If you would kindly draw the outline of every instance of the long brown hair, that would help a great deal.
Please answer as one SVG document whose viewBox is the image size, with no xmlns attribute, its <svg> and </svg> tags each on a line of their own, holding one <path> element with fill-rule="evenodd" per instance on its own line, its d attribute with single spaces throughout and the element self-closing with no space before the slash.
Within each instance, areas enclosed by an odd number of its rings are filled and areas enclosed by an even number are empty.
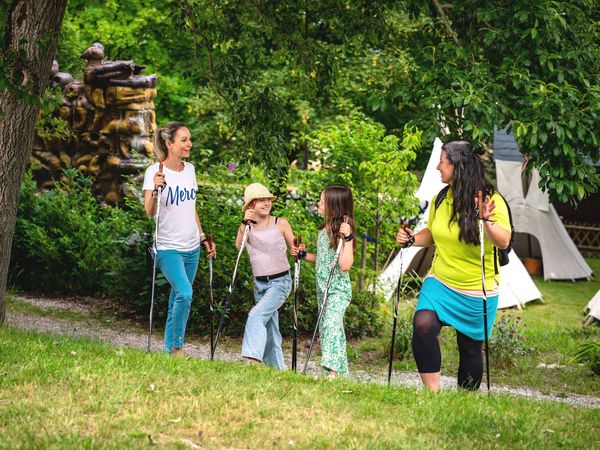
<svg viewBox="0 0 600 450">
<path fill-rule="evenodd" d="M 325 188 L 322 193 L 325 201 L 324 209 L 325 213 L 325 222 L 318 228 L 321 229 L 325 228 L 329 236 L 331 248 L 337 248 L 339 240 L 339 229 L 344 220 L 344 216 L 348 216 L 348 222 L 354 234 L 355 230 L 354 215 L 354 210 L 352 193 L 349 187 L 343 184 L 334 184 Z M 356 238 L 353 241 L 353 248 L 356 248 Z"/>
<path fill-rule="evenodd" d="M 477 195 L 478 191 L 482 191 L 484 196 L 493 194 L 495 189 L 486 179 L 483 163 L 479 156 L 485 152 L 482 148 L 474 147 L 469 141 L 459 139 L 446 142 L 442 147 L 442 151 L 446 151 L 446 157 L 453 166 L 454 170 L 452 185 L 453 201 L 449 224 L 455 221 L 459 224 L 459 240 L 469 244 L 477 245 L 479 241 L 478 228 L 478 219 L 475 209 L 474 199 Z"/>
</svg>

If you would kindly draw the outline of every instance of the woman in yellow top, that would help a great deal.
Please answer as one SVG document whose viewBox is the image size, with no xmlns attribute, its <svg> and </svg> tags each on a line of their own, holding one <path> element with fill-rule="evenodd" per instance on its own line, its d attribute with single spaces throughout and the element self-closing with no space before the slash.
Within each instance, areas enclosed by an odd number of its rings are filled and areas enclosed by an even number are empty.
<svg viewBox="0 0 600 450">
<path fill-rule="evenodd" d="M 435 244 L 435 254 L 430 271 L 423 284 L 413 322 L 412 349 L 421 378 L 427 389 L 438 392 L 440 385 L 441 354 L 438 339 L 442 325 L 452 326 L 456 331 L 460 360 L 458 374 L 458 387 L 475 390 L 479 388 L 483 374 L 482 343 L 484 339 L 481 264 L 477 204 L 477 191 L 487 193 L 483 206 L 488 329 L 489 336 L 492 330 L 498 304 L 499 278 L 495 271 L 493 246 L 503 249 L 509 247 L 511 232 L 507 206 L 502 197 L 485 178 L 483 164 L 479 156 L 483 153 L 483 149 L 473 147 L 467 140 L 452 140 L 443 145 L 438 168 L 443 182 L 450 185 L 444 198 L 436 208 L 436 197 L 432 200 L 427 227 L 413 235 L 410 229 L 399 229 L 396 238 L 397 242 L 404 247 L 412 245 L 427 247 Z"/>
</svg>

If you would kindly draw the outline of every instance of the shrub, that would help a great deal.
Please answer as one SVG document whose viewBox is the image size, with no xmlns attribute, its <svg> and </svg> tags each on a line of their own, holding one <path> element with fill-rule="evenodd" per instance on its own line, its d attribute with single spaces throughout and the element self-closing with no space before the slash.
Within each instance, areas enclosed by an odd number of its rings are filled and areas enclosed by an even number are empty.
<svg viewBox="0 0 600 450">
<path fill-rule="evenodd" d="M 345 331 L 348 337 L 353 338 L 357 338 L 367 336 L 380 336 L 384 327 L 383 319 L 379 310 L 379 299 L 370 292 L 360 291 L 354 290 L 352 300 L 346 311 L 344 322 L 345 324 Z"/>
<path fill-rule="evenodd" d="M 492 357 L 492 363 L 496 366 L 502 368 L 510 367 L 516 365 L 516 358 L 523 355 L 527 352 L 527 348 L 524 343 L 525 339 L 524 330 L 525 326 L 521 321 L 521 317 L 503 312 L 499 320 L 497 320 L 494 329 L 494 335 L 490 343 L 490 349 Z"/>
<path fill-rule="evenodd" d="M 600 376 L 600 342 L 596 341 L 591 341 L 580 345 L 577 349 L 576 352 L 571 361 L 574 362 L 581 362 L 586 364 L 595 374 Z"/>
<path fill-rule="evenodd" d="M 73 170 L 65 171 L 65 178 L 53 191 L 38 193 L 30 172 L 26 174 L 21 188 L 17 219 L 12 247 L 9 280 L 25 289 L 54 293 L 85 295 L 104 295 L 118 297 L 140 292 L 147 281 L 144 275 L 147 263 L 146 252 L 142 247 L 130 247 L 124 244 L 124 238 L 136 229 L 142 235 L 152 232 L 142 207 L 139 203 L 130 203 L 122 208 L 106 207 L 98 204 L 91 191 L 91 181 Z"/>
<path fill-rule="evenodd" d="M 412 310 L 411 313 L 402 315 L 399 311 L 397 322 L 396 332 L 394 342 L 394 359 L 402 360 L 410 356 L 412 352 L 412 342 L 413 326 L 412 322 L 413 316 Z M 386 338 L 383 342 L 382 347 L 382 354 L 388 358 L 391 348 L 391 339 L 386 336 Z M 390 324 L 390 331 L 389 336 L 391 336 L 391 329 L 394 324 Z"/>
</svg>

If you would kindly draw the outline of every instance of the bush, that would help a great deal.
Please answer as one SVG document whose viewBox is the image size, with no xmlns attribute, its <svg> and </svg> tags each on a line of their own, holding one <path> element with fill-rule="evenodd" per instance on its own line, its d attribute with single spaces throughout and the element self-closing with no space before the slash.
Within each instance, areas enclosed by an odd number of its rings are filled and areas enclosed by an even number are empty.
<svg viewBox="0 0 600 450">
<path fill-rule="evenodd" d="M 490 344 L 490 350 L 492 357 L 492 363 L 496 366 L 502 368 L 510 367 L 515 365 L 517 357 L 524 355 L 528 350 L 524 343 L 525 339 L 524 331 L 525 325 L 521 323 L 521 318 L 508 313 L 503 312 L 500 318 L 496 323 L 494 327 L 494 336 Z"/>
<path fill-rule="evenodd" d="M 354 291 L 352 300 L 346 311 L 344 322 L 346 335 L 350 338 L 357 338 L 367 336 L 377 336 L 381 335 L 384 327 L 383 319 L 379 310 L 379 299 L 370 292 L 362 291 Z"/>
<path fill-rule="evenodd" d="M 591 341 L 580 345 L 577 349 L 576 352 L 571 361 L 574 362 L 581 362 L 586 364 L 595 374 L 600 376 L 600 342 L 595 341 Z"/>
<path fill-rule="evenodd" d="M 410 356 L 412 352 L 412 342 L 413 326 L 412 322 L 413 318 L 413 311 L 408 315 L 402 315 L 399 311 L 397 322 L 396 332 L 394 342 L 394 359 L 402 360 Z M 382 350 L 382 354 L 387 357 L 389 357 L 391 344 L 391 339 L 386 337 L 387 338 L 383 341 Z M 391 338 L 391 329 L 394 324 L 390 324 L 390 331 L 389 335 Z"/>
<path fill-rule="evenodd" d="M 142 206 L 138 203 L 130 203 L 122 208 L 105 207 L 98 204 L 91 191 L 91 181 L 73 170 L 65 171 L 66 179 L 50 192 L 38 193 L 30 172 L 26 174 L 22 185 L 11 255 L 9 281 L 27 290 L 37 290 L 49 293 L 84 295 L 104 295 L 114 297 L 128 296 L 134 293 L 138 295 L 149 282 L 146 276 L 148 261 L 146 250 L 141 247 L 129 247 L 123 241 L 134 229 L 143 235 L 151 232 L 150 224 L 145 217 Z"/>
</svg>

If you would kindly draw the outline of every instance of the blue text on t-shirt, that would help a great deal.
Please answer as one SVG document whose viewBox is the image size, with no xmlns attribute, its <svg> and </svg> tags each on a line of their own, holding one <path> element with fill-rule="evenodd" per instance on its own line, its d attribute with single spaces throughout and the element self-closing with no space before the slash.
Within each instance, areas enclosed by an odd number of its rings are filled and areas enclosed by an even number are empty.
<svg viewBox="0 0 600 450">
<path fill-rule="evenodd" d="M 195 200 L 196 196 L 196 189 L 192 188 L 191 189 L 185 188 L 180 189 L 180 187 L 176 186 L 174 191 L 170 185 L 168 188 L 166 202 L 166 206 L 169 206 L 169 204 L 174 204 L 178 207 L 179 202 L 183 202 L 189 200 Z"/>
</svg>

